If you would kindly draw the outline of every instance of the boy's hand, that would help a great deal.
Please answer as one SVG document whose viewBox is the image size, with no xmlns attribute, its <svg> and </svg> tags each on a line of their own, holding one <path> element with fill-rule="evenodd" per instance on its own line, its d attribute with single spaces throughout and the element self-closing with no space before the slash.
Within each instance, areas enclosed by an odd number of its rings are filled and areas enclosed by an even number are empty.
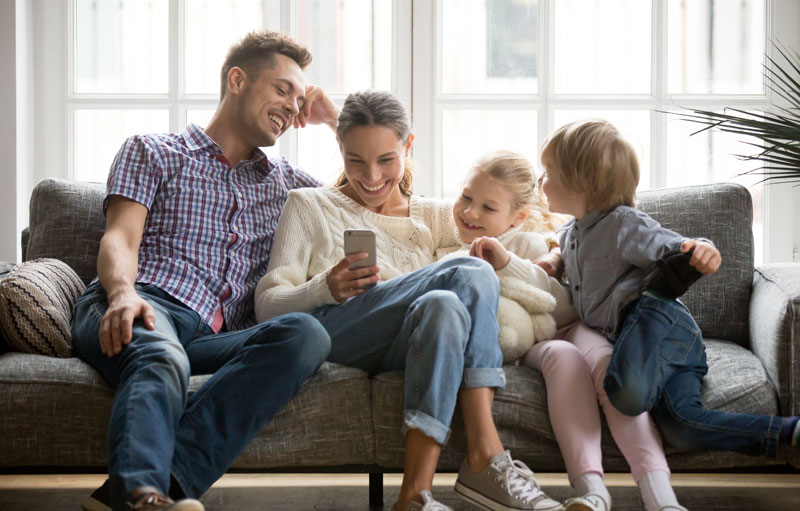
<svg viewBox="0 0 800 511">
<path fill-rule="evenodd" d="M 560 249 L 556 247 L 549 252 L 541 256 L 532 262 L 539 266 L 549 275 L 558 279 L 564 271 L 564 267 Z"/>
<path fill-rule="evenodd" d="M 690 260 L 689 264 L 704 275 L 710 275 L 717 271 L 721 263 L 721 253 L 711 244 L 706 242 L 693 239 L 688 239 L 680 245 L 681 252 L 685 253 L 694 248 L 694 251 Z"/>
<path fill-rule="evenodd" d="M 473 241 L 468 255 L 480 258 L 490 263 L 496 271 L 501 269 L 507 265 L 511 258 L 509 253 L 500 243 L 496 238 L 488 237 L 479 237 Z"/>
</svg>

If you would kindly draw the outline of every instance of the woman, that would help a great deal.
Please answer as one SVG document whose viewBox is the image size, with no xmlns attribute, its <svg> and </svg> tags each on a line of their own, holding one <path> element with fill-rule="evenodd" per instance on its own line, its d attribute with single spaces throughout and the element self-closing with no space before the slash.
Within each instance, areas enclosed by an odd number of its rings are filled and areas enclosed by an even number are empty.
<svg viewBox="0 0 800 511">
<path fill-rule="evenodd" d="M 330 361 L 360 368 L 372 374 L 383 371 L 404 370 L 404 419 L 405 447 L 404 477 L 395 509 L 449 510 L 429 494 L 442 445 L 447 441 L 456 400 L 460 400 L 467 438 L 467 457 L 459 472 L 455 490 L 459 496 L 485 509 L 558 510 L 563 507 L 543 494 L 531 471 L 504 451 L 491 416 L 494 389 L 506 385 L 497 338 L 498 281 L 490 264 L 476 258 L 456 258 L 432 264 L 435 249 L 455 245 L 450 204 L 411 195 L 412 171 L 408 155 L 413 140 L 407 114 L 398 100 L 387 92 L 369 91 L 349 95 L 338 118 L 337 137 L 345 164 L 343 176 L 335 187 L 291 191 L 279 222 L 267 272 L 256 289 L 256 312 L 259 322 L 287 312 L 309 311 L 321 322 L 332 338 Z M 367 257 L 362 253 L 343 257 L 343 230 L 368 228 L 376 232 L 377 266 L 348 270 L 353 263 Z M 383 280 L 368 291 L 363 286 Z"/>
</svg>

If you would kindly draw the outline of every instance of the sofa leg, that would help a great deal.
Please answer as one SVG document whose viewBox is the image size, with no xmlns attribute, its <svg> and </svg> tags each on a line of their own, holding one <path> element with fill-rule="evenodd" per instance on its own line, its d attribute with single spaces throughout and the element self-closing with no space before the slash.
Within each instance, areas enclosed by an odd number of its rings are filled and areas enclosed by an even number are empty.
<svg viewBox="0 0 800 511">
<path fill-rule="evenodd" d="M 369 504 L 370 510 L 378 510 L 383 509 L 383 472 L 369 472 Z"/>
</svg>

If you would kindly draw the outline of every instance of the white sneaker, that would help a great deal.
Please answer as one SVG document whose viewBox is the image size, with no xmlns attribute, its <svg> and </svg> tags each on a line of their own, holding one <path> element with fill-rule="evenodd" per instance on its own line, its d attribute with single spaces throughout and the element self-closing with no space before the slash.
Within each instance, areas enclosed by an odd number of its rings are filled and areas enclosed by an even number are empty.
<svg viewBox="0 0 800 511">
<path fill-rule="evenodd" d="M 453 511 L 453 509 L 439 502 L 434 499 L 431 492 L 426 490 L 424 490 L 419 493 L 423 500 L 423 504 L 416 501 L 412 501 L 407 505 L 406 511 Z M 397 511 L 396 504 L 392 506 L 392 511 Z"/>
<path fill-rule="evenodd" d="M 566 511 L 610 511 L 603 499 L 602 499 L 596 495 L 590 494 L 580 497 L 576 497 L 568 499 L 564 502 L 564 507 Z"/>
</svg>

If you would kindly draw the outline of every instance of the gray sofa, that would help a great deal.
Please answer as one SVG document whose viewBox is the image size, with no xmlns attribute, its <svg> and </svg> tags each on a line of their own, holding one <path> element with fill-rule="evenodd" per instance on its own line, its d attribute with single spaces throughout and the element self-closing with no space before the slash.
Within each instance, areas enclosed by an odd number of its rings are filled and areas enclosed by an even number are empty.
<svg viewBox="0 0 800 511">
<path fill-rule="evenodd" d="M 705 334 L 710 370 L 703 387 L 703 401 L 709 408 L 783 415 L 800 413 L 800 263 L 753 267 L 752 209 L 748 190 L 733 183 L 644 192 L 639 196 L 640 207 L 668 227 L 689 236 L 705 236 L 714 240 L 724 256 L 720 272 L 697 283 L 684 298 Z M 402 404 L 402 373 L 394 372 L 370 376 L 357 369 L 326 363 L 239 457 L 233 468 L 246 471 L 365 471 L 371 473 L 371 505 L 381 504 L 381 473 L 402 470 L 403 440 L 400 431 Z M 113 393 L 96 372 L 78 359 L 5 352 L 0 355 L 0 470 L 11 473 L 78 470 L 102 472 L 105 464 L 105 434 Z M 101 209 L 104 185 L 48 179 L 40 183 L 33 192 L 30 207 L 30 226 L 22 235 L 23 258 L 55 257 L 69 264 L 86 283 L 94 276 L 97 247 L 105 223 Z M 508 386 L 497 392 L 493 412 L 504 444 L 535 471 L 565 471 L 548 419 L 544 383 L 539 373 L 527 368 L 506 366 Z M 773 465 L 777 471 L 795 471 L 800 465 L 798 458 L 773 460 L 724 452 L 684 452 L 666 446 L 673 471 L 722 471 Z M 439 470 L 456 471 L 465 454 L 465 436 L 460 418 L 454 418 L 452 439 L 442 452 Z M 628 472 L 628 467 L 606 429 L 602 432 L 605 469 L 610 472 Z M 192 377 L 191 388 L 196 389 L 207 377 Z"/>
</svg>

